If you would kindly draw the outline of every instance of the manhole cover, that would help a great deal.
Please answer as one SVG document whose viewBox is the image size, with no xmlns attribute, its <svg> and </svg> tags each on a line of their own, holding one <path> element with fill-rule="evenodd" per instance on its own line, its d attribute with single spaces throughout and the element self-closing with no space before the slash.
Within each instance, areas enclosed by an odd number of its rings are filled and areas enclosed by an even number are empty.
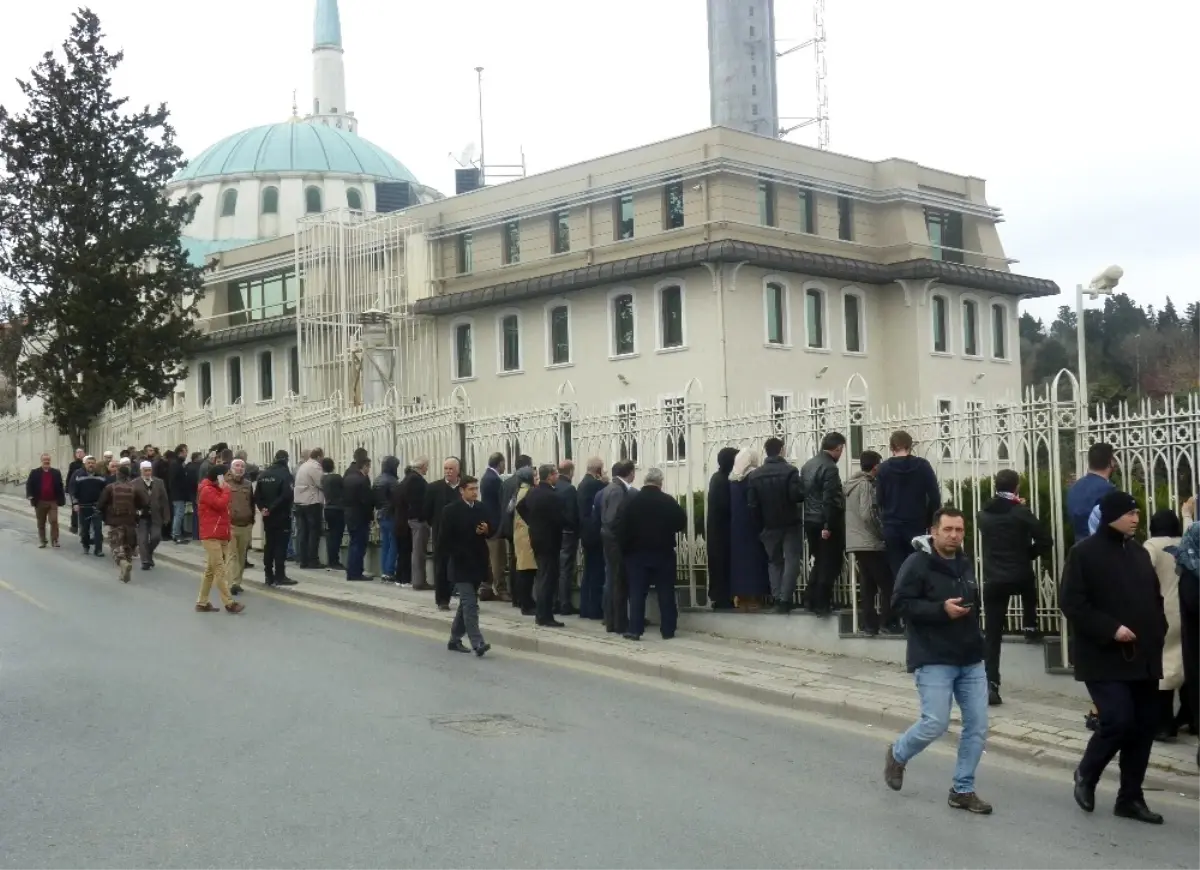
<svg viewBox="0 0 1200 870">
<path fill-rule="evenodd" d="M 546 723 L 531 718 L 505 714 L 456 714 L 431 717 L 430 722 L 433 727 L 477 737 L 498 737 L 511 736 L 528 732 L 550 730 Z"/>
</svg>

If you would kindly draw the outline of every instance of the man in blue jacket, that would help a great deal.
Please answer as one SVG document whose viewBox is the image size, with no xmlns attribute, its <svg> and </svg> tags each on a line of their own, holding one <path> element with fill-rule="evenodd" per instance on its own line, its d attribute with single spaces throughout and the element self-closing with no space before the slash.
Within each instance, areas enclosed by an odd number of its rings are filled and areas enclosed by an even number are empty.
<svg viewBox="0 0 1200 870">
<path fill-rule="evenodd" d="M 1088 473 L 1076 481 L 1069 489 L 1067 495 L 1067 510 L 1074 534 L 1074 542 L 1078 543 L 1095 532 L 1098 519 L 1097 508 L 1101 499 L 1115 488 L 1110 479 L 1115 467 L 1113 446 L 1106 442 L 1092 444 L 1088 451 Z"/>
<path fill-rule="evenodd" d="M 933 468 L 925 458 L 912 455 L 913 439 L 907 431 L 897 430 L 889 440 L 891 457 L 880 465 L 876 480 L 876 494 L 880 512 L 889 567 L 894 577 L 898 577 L 901 566 L 913 550 L 911 542 L 916 537 L 926 534 L 935 511 L 942 505 L 942 495 Z"/>
</svg>

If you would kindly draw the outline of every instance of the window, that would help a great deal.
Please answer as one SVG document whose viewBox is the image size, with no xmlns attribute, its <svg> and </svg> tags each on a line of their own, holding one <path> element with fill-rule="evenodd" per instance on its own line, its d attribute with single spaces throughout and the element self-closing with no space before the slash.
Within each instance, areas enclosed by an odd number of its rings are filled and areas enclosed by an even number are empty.
<svg viewBox="0 0 1200 870">
<path fill-rule="evenodd" d="M 660 330 L 660 349 L 680 348 L 684 346 L 684 301 L 682 285 L 669 284 L 658 289 L 658 299 Z"/>
<path fill-rule="evenodd" d="M 684 202 L 683 181 L 676 180 L 667 184 L 664 189 L 664 228 L 668 230 L 681 228 L 685 225 L 684 210 Z"/>
<path fill-rule="evenodd" d="M 936 295 L 931 297 L 931 307 L 933 350 L 937 353 L 949 353 L 948 336 L 948 301 L 944 296 Z"/>
<path fill-rule="evenodd" d="M 552 253 L 557 254 L 570 252 L 570 234 L 569 211 L 564 209 L 554 212 L 551 217 L 552 245 Z"/>
<path fill-rule="evenodd" d="M 752 84 L 752 88 L 751 95 L 753 96 L 757 96 L 757 86 L 756 84 Z"/>
<path fill-rule="evenodd" d="M 755 31 L 755 26 L 750 24 L 749 29 L 749 37 L 754 38 L 756 34 Z"/>
<path fill-rule="evenodd" d="M 520 225 L 518 220 L 513 220 L 505 223 L 503 227 L 503 261 L 505 265 L 520 263 Z"/>
<path fill-rule="evenodd" d="M 825 348 L 825 297 L 823 291 L 816 288 L 808 288 L 805 292 L 805 311 L 807 348 Z"/>
<path fill-rule="evenodd" d="M 458 379 L 468 379 L 474 377 L 473 362 L 473 345 L 472 324 L 468 322 L 460 322 L 453 327 L 453 378 Z"/>
<path fill-rule="evenodd" d="M 294 272 L 279 274 L 227 284 L 227 308 L 230 326 L 235 326 L 270 318 L 294 314 L 303 284 L 297 280 Z"/>
<path fill-rule="evenodd" d="M 686 461 L 686 405 L 684 396 L 672 396 L 662 399 L 663 423 L 666 439 L 665 461 L 669 463 L 677 463 Z"/>
<path fill-rule="evenodd" d="M 457 235 L 456 240 L 456 268 L 458 274 L 467 274 L 473 271 L 473 236 L 471 232 L 465 232 Z"/>
<path fill-rule="evenodd" d="M 771 436 L 776 437 L 788 442 L 788 429 L 787 422 L 788 412 L 791 406 L 792 395 L 785 393 L 774 393 L 769 395 L 769 399 L 771 411 Z"/>
<path fill-rule="evenodd" d="M 776 226 L 775 203 L 775 188 L 774 183 L 768 180 L 760 179 L 758 183 L 758 200 L 760 223 L 765 226 Z"/>
<path fill-rule="evenodd" d="M 363 202 L 361 192 L 354 188 L 348 188 L 346 192 L 347 202 L 348 209 L 359 211 L 363 210 Z"/>
<path fill-rule="evenodd" d="M 320 188 L 316 186 L 308 186 L 305 191 L 305 197 L 306 213 L 310 214 L 314 214 L 322 212 L 322 196 Z"/>
<path fill-rule="evenodd" d="M 289 389 L 292 394 L 299 396 L 301 391 L 300 388 L 300 363 L 299 359 L 298 346 L 294 345 L 289 348 L 289 364 L 288 368 L 289 376 Z"/>
<path fill-rule="evenodd" d="M 953 401 L 949 399 L 937 399 L 937 431 L 940 444 L 940 452 L 942 459 L 947 461 L 952 459 L 952 448 L 951 444 L 952 432 L 952 421 Z"/>
<path fill-rule="evenodd" d="M 753 103 L 751 106 L 753 116 L 758 116 L 758 107 L 757 103 Z"/>
<path fill-rule="evenodd" d="M 632 193 L 623 193 L 614 203 L 614 240 L 625 240 L 634 238 L 634 218 L 633 197 Z"/>
<path fill-rule="evenodd" d="M 963 354 L 967 356 L 979 356 L 978 304 L 974 300 L 964 299 L 962 303 L 963 338 Z"/>
<path fill-rule="evenodd" d="M 801 187 L 798 192 L 799 198 L 801 232 L 812 234 L 816 233 L 815 204 L 815 193 L 809 188 Z"/>
<path fill-rule="evenodd" d="M 611 302 L 612 330 L 612 356 L 621 356 L 634 354 L 636 350 L 636 338 L 634 301 L 632 293 L 620 293 L 612 297 Z"/>
<path fill-rule="evenodd" d="M 637 415 L 637 405 L 635 401 L 616 404 L 616 424 L 618 447 L 618 456 L 621 461 L 632 461 L 636 464 L 638 460 Z"/>
<path fill-rule="evenodd" d="M 965 404 L 965 419 L 967 433 L 966 458 L 971 459 L 983 459 L 982 419 L 985 406 L 985 402 L 981 400 L 967 400 Z"/>
<path fill-rule="evenodd" d="M 926 208 L 926 220 L 928 235 L 930 242 L 930 255 L 931 259 L 955 263 L 964 263 L 962 250 L 944 250 L 944 248 L 959 249 L 963 248 L 963 227 L 961 214 Z"/>
<path fill-rule="evenodd" d="M 235 215 L 237 202 L 237 189 L 227 189 L 222 196 L 222 200 L 221 217 L 230 217 Z"/>
<path fill-rule="evenodd" d="M 262 197 L 262 214 L 278 214 L 279 202 L 279 192 L 277 187 L 269 186 L 263 190 Z"/>
<path fill-rule="evenodd" d="M 501 315 L 498 322 L 500 357 L 500 372 L 516 372 L 521 371 L 520 316 L 516 313 Z"/>
<path fill-rule="evenodd" d="M 227 360 L 228 404 L 232 405 L 239 403 L 242 399 L 243 394 L 242 379 L 242 361 L 240 357 L 232 357 Z"/>
<path fill-rule="evenodd" d="M 259 401 L 271 401 L 274 397 L 274 374 L 273 353 L 269 349 L 258 353 L 258 359 Z"/>
<path fill-rule="evenodd" d="M 570 320 L 570 312 L 568 304 L 560 304 L 552 307 L 548 312 L 549 356 L 551 365 L 564 365 L 571 363 Z"/>
<path fill-rule="evenodd" d="M 848 196 L 838 196 L 837 203 L 839 226 L 839 239 L 853 241 L 853 202 Z"/>
<path fill-rule="evenodd" d="M 508 468 L 513 468 L 517 457 L 521 454 L 520 435 L 520 417 L 505 417 L 500 421 L 504 439 L 506 462 Z"/>
<path fill-rule="evenodd" d="M 852 400 L 848 402 L 849 416 L 849 441 L 850 459 L 853 463 L 859 459 L 864 450 L 864 420 L 866 408 L 865 403 L 861 401 Z"/>
<path fill-rule="evenodd" d="M 1007 348 L 1007 307 L 1001 303 L 993 303 L 991 307 L 992 333 L 992 358 L 1004 360 L 1008 359 Z"/>
<path fill-rule="evenodd" d="M 863 338 L 864 321 L 863 310 L 863 299 L 858 293 L 851 291 L 843 291 L 843 311 L 845 351 L 849 353 L 865 353 L 865 346 Z"/>
<path fill-rule="evenodd" d="M 764 292 L 764 301 L 766 320 L 766 340 L 769 345 L 783 346 L 787 344 L 787 291 L 785 285 L 779 282 L 768 281 L 765 285 Z"/>
<path fill-rule="evenodd" d="M 757 65 L 752 63 L 751 68 L 751 75 L 755 77 L 757 76 Z"/>
<path fill-rule="evenodd" d="M 815 452 L 821 439 L 829 430 L 828 410 L 829 400 L 827 396 L 811 395 L 809 405 L 809 411 L 811 422 L 811 430 L 814 435 L 814 443 L 811 448 Z"/>
<path fill-rule="evenodd" d="M 202 362 L 199 367 L 198 374 L 199 388 L 198 395 L 199 405 L 203 407 L 209 404 L 212 399 L 212 367 L 210 362 Z"/>
<path fill-rule="evenodd" d="M 1009 444 L 1015 427 L 1009 406 L 1001 402 L 996 402 L 994 420 L 997 447 L 996 458 L 1001 461 L 1010 461 L 1011 455 Z"/>
</svg>

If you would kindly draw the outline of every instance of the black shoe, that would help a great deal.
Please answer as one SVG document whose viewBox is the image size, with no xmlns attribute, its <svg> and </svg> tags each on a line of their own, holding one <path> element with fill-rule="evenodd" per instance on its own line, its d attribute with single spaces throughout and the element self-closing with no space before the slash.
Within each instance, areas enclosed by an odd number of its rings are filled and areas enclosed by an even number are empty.
<svg viewBox="0 0 1200 870">
<path fill-rule="evenodd" d="M 395 578 L 391 575 L 384 574 L 380 576 L 381 583 L 388 584 L 392 584 L 395 582 Z"/>
<path fill-rule="evenodd" d="M 537 616 L 536 608 L 529 608 L 521 607 L 521 616 Z"/>
<path fill-rule="evenodd" d="M 152 558 L 149 563 L 149 566 L 152 568 L 156 567 L 156 563 Z"/>
<path fill-rule="evenodd" d="M 784 615 L 789 613 L 791 608 L 788 604 L 780 602 L 782 603 L 776 603 L 772 609 L 772 613 Z"/>
<path fill-rule="evenodd" d="M 152 563 L 148 562 L 143 562 L 141 565 L 141 569 L 144 571 L 149 571 L 152 567 Z"/>
<path fill-rule="evenodd" d="M 235 596 L 240 595 L 243 590 L 241 585 L 235 584 L 230 587 L 230 594 Z"/>
<path fill-rule="evenodd" d="M 449 651 L 464 653 L 468 653 L 472 651 L 464 645 L 461 640 L 452 640 L 448 642 L 447 647 Z"/>
<path fill-rule="evenodd" d="M 440 611 L 448 612 L 451 608 L 449 603 L 438 603 L 436 608 Z"/>
<path fill-rule="evenodd" d="M 552 618 L 546 621 L 538 620 L 535 624 L 542 627 L 551 627 L 558 628 L 565 627 L 566 624 Z"/>
<path fill-rule="evenodd" d="M 345 571 L 345 565 L 339 562 L 334 562 L 325 567 L 329 570 L 334 570 Z"/>
<path fill-rule="evenodd" d="M 375 579 L 372 576 L 364 574 L 356 577 L 346 577 L 347 581 L 352 582 L 371 582 Z"/>
<path fill-rule="evenodd" d="M 297 585 L 297 581 L 289 577 L 285 577 L 276 580 L 274 585 L 279 586 L 292 586 Z"/>
<path fill-rule="evenodd" d="M 1149 824 L 1160 825 L 1164 822 L 1163 816 L 1150 810 L 1143 799 L 1131 801 L 1118 800 L 1114 807 L 1114 815 L 1138 821 Z"/>
<path fill-rule="evenodd" d="M 252 569 L 257 566 L 255 566 L 255 564 L 248 561 L 247 560 L 244 564 L 244 569 Z"/>
<path fill-rule="evenodd" d="M 568 606 L 559 611 L 555 611 L 560 615 L 565 616 L 570 616 L 578 614 L 576 610 L 573 606 Z"/>
<path fill-rule="evenodd" d="M 621 635 L 624 639 L 632 641 L 641 641 L 641 635 L 640 635 L 627 632 Z"/>
<path fill-rule="evenodd" d="M 999 690 L 999 683 L 989 682 L 988 685 L 988 706 L 999 706 L 1003 703 Z"/>
<path fill-rule="evenodd" d="M 1043 633 L 1038 629 L 1034 628 L 1024 628 L 1022 633 L 1026 644 L 1036 644 L 1041 642 L 1044 637 Z"/>
<path fill-rule="evenodd" d="M 263 579 L 265 584 L 270 587 L 276 585 L 275 579 L 271 577 L 267 577 Z"/>
<path fill-rule="evenodd" d="M 98 557 L 102 557 L 105 555 L 102 551 L 98 551 L 94 553 L 94 556 Z"/>
<path fill-rule="evenodd" d="M 1177 742 L 1178 736 L 1177 729 L 1170 726 L 1160 726 L 1157 730 L 1153 741 L 1164 743 L 1173 743 Z"/>
<path fill-rule="evenodd" d="M 482 657 L 491 649 L 491 645 L 485 642 L 474 650 L 476 657 Z"/>
<path fill-rule="evenodd" d="M 1095 785 L 1090 785 L 1084 782 L 1078 769 L 1074 773 L 1074 788 L 1073 795 L 1075 800 L 1079 807 L 1085 811 L 1090 813 L 1094 811 L 1095 803 Z"/>
</svg>

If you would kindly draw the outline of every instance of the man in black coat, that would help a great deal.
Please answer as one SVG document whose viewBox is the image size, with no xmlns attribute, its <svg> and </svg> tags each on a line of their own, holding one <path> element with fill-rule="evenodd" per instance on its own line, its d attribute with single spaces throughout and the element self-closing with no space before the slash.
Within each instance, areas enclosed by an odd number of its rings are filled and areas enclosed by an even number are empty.
<svg viewBox="0 0 1200 870">
<path fill-rule="evenodd" d="M 58 509 L 66 504 L 65 486 L 61 472 L 52 466 L 52 456 L 48 453 L 43 453 L 40 458 L 40 465 L 29 473 L 26 483 L 26 496 L 35 511 L 40 547 L 45 548 L 48 542 L 46 527 L 48 521 L 50 526 L 50 536 L 49 541 L 53 547 L 59 547 Z"/>
<path fill-rule="evenodd" d="M 579 616 L 584 619 L 598 620 L 603 618 L 603 591 L 605 583 L 605 567 L 603 545 L 600 533 L 600 521 L 595 509 L 597 495 L 608 484 L 604 479 L 604 464 L 602 459 L 595 457 L 588 460 L 587 470 L 577 489 L 577 512 L 579 527 L 579 534 L 584 556 L 584 568 L 580 585 L 580 599 Z"/>
<path fill-rule="evenodd" d="M 76 476 L 83 467 L 86 451 L 81 448 L 77 448 L 74 453 L 74 457 L 68 466 L 65 481 L 68 498 L 72 506 L 70 521 L 70 530 L 73 535 L 78 532 L 79 511 L 75 510 L 76 500 L 74 493 L 73 482 Z"/>
<path fill-rule="evenodd" d="M 572 592 L 577 572 L 579 547 L 579 511 L 577 490 L 573 482 L 575 463 L 570 459 L 559 462 L 557 479 L 554 487 L 562 502 L 564 526 L 562 536 L 559 571 L 554 612 L 565 616 L 576 614 L 572 599 Z"/>
<path fill-rule="evenodd" d="M 750 514 L 761 528 L 760 538 L 767 554 L 769 579 L 775 613 L 786 614 L 791 610 L 798 576 L 802 566 L 804 541 L 802 500 L 804 496 L 800 473 L 783 455 L 784 441 L 773 436 L 764 443 L 765 462 L 747 477 L 747 505 Z M 814 599 L 809 597 L 810 609 Z"/>
<path fill-rule="evenodd" d="M 504 575 L 506 564 L 506 542 L 500 534 L 500 526 L 504 508 L 502 501 L 503 477 L 506 461 L 504 454 L 495 451 L 488 459 L 488 465 L 479 481 L 479 499 L 481 507 L 487 510 L 491 519 L 489 526 L 491 533 L 488 539 L 489 559 L 489 576 L 480 589 L 479 598 L 485 601 L 492 600 L 501 594 L 504 587 Z"/>
<path fill-rule="evenodd" d="M 293 478 L 289 468 L 289 453 L 285 450 L 278 450 L 275 455 L 273 464 L 261 472 L 255 484 L 254 503 L 261 511 L 264 535 L 263 561 L 265 583 L 270 586 L 296 585 L 296 581 L 286 576 L 286 562 L 288 539 L 290 533 L 294 486 Z"/>
<path fill-rule="evenodd" d="M 443 463 L 443 478 L 429 484 L 425 493 L 424 516 L 431 528 L 431 538 L 434 543 L 433 550 L 435 602 L 440 610 L 449 611 L 453 590 L 446 572 L 448 562 L 439 551 L 439 529 L 445 507 L 454 502 L 459 496 L 461 466 L 458 457 L 447 457 Z"/>
<path fill-rule="evenodd" d="M 818 454 L 802 466 L 800 475 L 804 496 L 803 514 L 805 534 L 809 551 L 813 556 L 813 564 L 805 596 L 807 608 L 821 616 L 831 614 L 833 589 L 842 569 L 845 546 L 845 498 L 838 465 L 846 444 L 846 439 L 841 433 L 831 432 L 824 436 Z"/>
<path fill-rule="evenodd" d="M 535 586 L 536 624 L 545 627 L 562 627 L 565 625 L 554 618 L 553 605 L 560 567 L 560 557 L 564 522 L 562 501 L 555 489 L 558 473 L 554 465 L 544 464 L 538 470 L 538 483 L 516 506 L 516 511 L 529 528 L 530 541 L 537 567 Z"/>
<path fill-rule="evenodd" d="M 983 600 L 985 619 L 986 663 L 989 685 L 989 705 L 1001 704 L 999 667 L 1003 632 L 1010 596 L 1019 595 L 1022 600 L 1024 634 L 1027 642 L 1036 642 L 1040 637 L 1037 618 L 1038 590 L 1033 564 L 1035 559 L 1048 557 L 1053 549 L 1053 539 L 1036 516 L 1023 504 L 1018 495 L 1019 475 L 1015 470 L 1006 469 L 997 473 L 995 480 L 995 497 L 984 506 L 976 518 L 982 544 Z"/>
<path fill-rule="evenodd" d="M 639 641 L 644 631 L 646 600 L 650 586 L 656 589 L 660 613 L 660 631 L 663 639 L 671 639 L 675 635 L 678 617 L 677 601 L 675 596 L 677 535 L 687 528 L 687 513 L 677 500 L 662 492 L 663 474 L 659 468 L 651 468 L 646 471 L 641 489 L 632 497 L 627 506 L 621 531 L 623 552 L 628 572 L 629 606 L 629 623 L 624 638 Z"/>
<path fill-rule="evenodd" d="M 369 541 L 370 526 L 373 521 L 376 501 L 370 476 L 370 459 L 361 447 L 343 476 L 343 510 L 348 540 L 346 568 L 346 580 L 369 582 L 374 578 L 364 573 L 366 552 Z"/>
<path fill-rule="evenodd" d="M 457 652 L 470 652 L 462 642 L 464 635 L 470 638 L 472 649 L 481 658 L 491 647 L 485 642 L 480 629 L 477 591 L 488 575 L 489 565 L 488 541 L 492 528 L 492 518 L 488 510 L 479 504 L 479 484 L 475 478 L 468 476 L 461 479 L 457 491 L 460 495 L 443 508 L 438 524 L 437 552 L 447 560 L 446 573 L 458 596 L 459 604 L 452 625 L 448 649 Z"/>
<path fill-rule="evenodd" d="M 393 518 L 398 549 L 397 579 L 401 585 L 411 585 L 413 589 L 426 590 L 430 588 L 425 579 L 427 563 L 428 525 L 423 518 L 424 503 L 427 486 L 425 475 L 428 469 L 428 460 L 421 458 L 404 469 L 404 475 L 392 492 Z"/>
<path fill-rule="evenodd" d="M 1094 811 L 1096 786 L 1107 764 L 1120 753 L 1120 785 L 1113 814 L 1152 824 L 1162 824 L 1163 817 L 1147 808 L 1142 787 L 1159 719 L 1158 681 L 1163 677 L 1163 654 L 1167 625 L 1158 578 L 1146 549 L 1133 538 L 1139 522 L 1137 502 L 1130 494 L 1114 490 L 1100 500 L 1100 524 L 1096 533 L 1073 546 L 1068 555 L 1061 588 L 1061 610 L 1072 626 L 1074 678 L 1084 682 L 1099 713 L 1099 721 L 1075 773 L 1074 798 L 1084 811 Z"/>
</svg>

